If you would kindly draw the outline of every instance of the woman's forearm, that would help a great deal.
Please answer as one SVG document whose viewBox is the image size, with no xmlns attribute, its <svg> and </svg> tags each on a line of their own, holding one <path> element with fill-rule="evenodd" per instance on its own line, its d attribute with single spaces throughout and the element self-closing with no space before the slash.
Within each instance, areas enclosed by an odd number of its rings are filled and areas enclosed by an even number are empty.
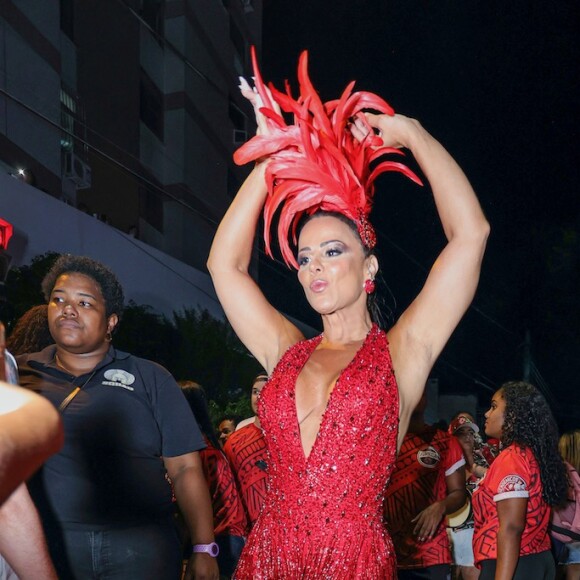
<svg viewBox="0 0 580 580">
<path fill-rule="evenodd" d="M 247 270 L 251 259 L 254 239 L 260 214 L 263 207 L 267 192 L 264 176 L 266 163 L 258 163 L 246 179 L 222 220 L 214 237 L 207 264 L 208 269 L 213 276 L 221 270 L 228 269 Z"/>
</svg>

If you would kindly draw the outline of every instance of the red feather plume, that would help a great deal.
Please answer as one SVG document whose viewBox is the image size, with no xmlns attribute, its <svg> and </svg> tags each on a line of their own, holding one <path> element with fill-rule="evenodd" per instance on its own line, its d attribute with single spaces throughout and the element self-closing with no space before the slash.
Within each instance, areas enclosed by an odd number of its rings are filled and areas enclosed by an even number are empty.
<svg viewBox="0 0 580 580">
<path fill-rule="evenodd" d="M 351 119 L 367 108 L 391 115 L 395 112 L 383 99 L 370 92 L 353 92 L 354 81 L 348 85 L 339 99 L 323 103 L 311 82 L 308 73 L 308 55 L 306 50 L 301 54 L 298 67 L 299 97 L 294 100 L 287 81 L 284 94 L 270 85 L 270 94 L 266 89 L 258 67 L 255 49 L 251 50 L 256 89 L 264 104 L 260 110 L 265 116 L 269 134 L 255 136 L 237 150 L 233 160 L 239 165 L 266 157 L 270 160 L 266 172 L 268 195 L 264 206 L 265 238 L 266 252 L 271 256 L 271 227 L 275 215 L 279 209 L 278 240 L 283 258 L 287 265 L 299 268 L 288 240 L 296 244 L 296 229 L 301 216 L 321 210 L 341 213 L 356 224 L 363 244 L 372 249 L 377 239 L 368 218 L 374 193 L 374 182 L 378 175 L 387 171 L 399 171 L 420 185 L 420 179 L 405 165 L 392 161 L 379 162 L 371 171 L 370 164 L 382 155 L 391 153 L 402 154 L 400 150 L 382 146 L 382 140 L 369 128 L 369 135 L 361 142 L 354 138 L 348 126 Z M 283 117 L 276 111 L 272 99 L 285 112 L 293 115 L 294 123 L 287 125 Z"/>
</svg>

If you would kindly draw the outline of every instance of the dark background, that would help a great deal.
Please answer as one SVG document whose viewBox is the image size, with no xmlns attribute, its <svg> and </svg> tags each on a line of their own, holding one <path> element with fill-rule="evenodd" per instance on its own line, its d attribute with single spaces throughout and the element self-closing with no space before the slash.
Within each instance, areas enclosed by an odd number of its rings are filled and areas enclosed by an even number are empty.
<svg viewBox="0 0 580 580">
<path fill-rule="evenodd" d="M 416 118 L 449 149 L 473 183 L 492 228 L 478 293 L 472 306 L 433 371 L 444 392 L 475 392 L 484 406 L 497 386 L 506 380 L 528 376 L 550 400 L 562 429 L 580 428 L 580 308 L 577 297 L 580 279 L 578 105 L 580 77 L 580 11 L 576 1 L 498 2 L 387 0 L 265 0 L 262 56 L 262 75 L 280 88 L 287 77 L 296 88 L 296 67 L 300 50 L 310 50 L 310 75 L 323 100 L 335 99 L 350 80 L 357 79 L 357 89 L 374 91 L 384 97 L 397 111 Z M 387 287 L 382 289 L 395 319 L 420 289 L 429 268 L 445 241 L 428 188 L 419 188 L 398 175 L 391 175 L 380 178 L 372 218 L 379 232 L 379 257 Z M 291 291 L 294 275 L 280 266 L 262 261 L 261 278 L 273 303 L 319 327 L 298 289 Z"/>
</svg>

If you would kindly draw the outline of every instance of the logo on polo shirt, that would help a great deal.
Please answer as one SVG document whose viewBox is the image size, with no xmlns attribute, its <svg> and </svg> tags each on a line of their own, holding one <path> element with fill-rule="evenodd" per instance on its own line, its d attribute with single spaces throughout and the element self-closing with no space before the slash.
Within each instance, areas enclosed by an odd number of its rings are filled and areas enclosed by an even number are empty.
<svg viewBox="0 0 580 580">
<path fill-rule="evenodd" d="M 497 490 L 497 494 L 512 492 L 526 491 L 527 488 L 526 483 L 522 477 L 516 474 L 512 474 L 503 478 L 500 483 Z"/>
<path fill-rule="evenodd" d="M 439 462 L 441 457 L 438 451 L 432 446 L 429 446 L 424 449 L 419 450 L 417 453 L 417 459 L 419 463 L 423 466 L 431 469 L 436 467 Z"/>
<path fill-rule="evenodd" d="M 124 370 L 120 369 L 110 369 L 104 372 L 104 376 L 106 380 L 101 383 L 104 385 L 115 386 L 123 388 L 134 392 L 134 388 L 130 386 L 135 382 L 135 376 L 128 372 Z"/>
</svg>

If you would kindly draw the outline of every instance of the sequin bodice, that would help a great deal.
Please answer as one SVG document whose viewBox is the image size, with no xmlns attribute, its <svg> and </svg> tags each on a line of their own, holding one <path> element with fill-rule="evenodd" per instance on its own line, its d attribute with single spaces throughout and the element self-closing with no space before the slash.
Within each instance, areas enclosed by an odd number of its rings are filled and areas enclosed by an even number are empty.
<svg viewBox="0 0 580 580">
<path fill-rule="evenodd" d="M 352 361 L 342 372 L 330 396 L 317 437 L 307 459 L 304 454 L 296 410 L 295 387 L 299 373 L 320 341 L 321 337 L 301 342 L 290 348 L 281 359 L 260 397 L 259 410 L 269 452 L 269 491 L 265 507 L 252 533 L 235 578 L 391 578 L 395 574 L 392 546 L 382 524 L 382 507 L 383 493 L 395 461 L 398 430 L 398 393 L 385 334 L 374 326 Z"/>
</svg>

